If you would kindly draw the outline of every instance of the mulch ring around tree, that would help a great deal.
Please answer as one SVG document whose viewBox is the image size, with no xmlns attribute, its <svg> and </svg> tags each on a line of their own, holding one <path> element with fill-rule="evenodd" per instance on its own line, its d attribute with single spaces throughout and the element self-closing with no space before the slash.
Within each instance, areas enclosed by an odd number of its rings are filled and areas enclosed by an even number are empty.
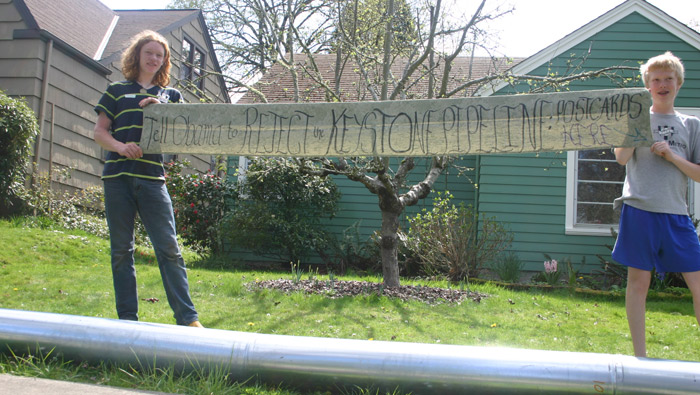
<svg viewBox="0 0 700 395">
<path fill-rule="evenodd" d="M 424 286 L 402 285 L 398 287 L 386 287 L 381 283 L 356 281 L 320 280 L 297 280 L 281 279 L 277 280 L 268 280 L 252 282 L 245 284 L 250 291 L 257 289 L 273 289 L 287 293 L 300 292 L 322 295 L 329 298 L 340 298 L 350 296 L 359 296 L 378 295 L 397 298 L 403 301 L 416 300 L 432 305 L 447 303 L 459 304 L 465 300 L 469 300 L 479 303 L 481 299 L 489 296 L 485 294 L 467 290 L 430 287 Z"/>
</svg>

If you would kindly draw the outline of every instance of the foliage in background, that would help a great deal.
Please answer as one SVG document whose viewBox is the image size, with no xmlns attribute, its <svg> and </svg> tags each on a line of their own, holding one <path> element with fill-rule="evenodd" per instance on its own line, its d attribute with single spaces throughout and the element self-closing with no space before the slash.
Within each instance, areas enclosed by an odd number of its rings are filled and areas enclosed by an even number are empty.
<svg viewBox="0 0 700 395">
<path fill-rule="evenodd" d="M 416 25 L 421 22 L 414 19 L 413 12 L 409 3 L 405 0 L 394 0 L 393 5 L 393 14 L 388 11 L 388 2 L 384 0 L 347 0 L 340 9 L 337 27 L 332 44 L 333 53 L 343 53 L 344 49 L 350 47 L 373 60 L 364 66 L 380 67 L 386 35 L 386 25 L 385 20 L 388 16 L 392 18 L 391 28 L 392 40 L 396 53 L 402 56 L 408 57 L 415 51 L 420 39 Z M 353 48 L 349 45 L 348 41 L 353 42 Z M 375 55 L 370 57 L 369 54 Z"/>
<path fill-rule="evenodd" d="M 438 192 L 431 210 L 423 209 L 421 213 L 409 219 L 409 230 L 401 237 L 408 249 L 420 259 L 424 272 L 429 275 L 446 275 L 453 280 L 461 280 L 478 276 L 485 264 L 510 246 L 513 236 L 502 224 L 482 213 L 481 218 L 474 211 L 472 206 L 465 206 L 462 202 L 458 207 L 450 203 L 452 196 L 449 192 Z"/>
<path fill-rule="evenodd" d="M 37 175 L 33 186 L 28 188 L 23 185 L 18 189 L 17 195 L 21 200 L 24 206 L 23 211 L 36 218 L 46 218 L 62 228 L 69 229 L 78 229 L 103 238 L 108 238 L 109 234 L 104 215 L 104 197 L 102 187 L 94 186 L 72 192 L 60 189 L 57 181 L 64 182 L 71 178 L 72 169 L 55 166 L 53 170 L 52 180 L 47 173 L 41 173 Z M 145 240 L 145 231 L 141 230 L 139 240 Z"/>
<path fill-rule="evenodd" d="M 312 250 L 323 252 L 332 237 L 321 224 L 321 219 L 333 217 L 336 213 L 340 192 L 331 178 L 302 174 L 296 162 L 282 158 L 257 158 L 252 160 L 246 172 L 245 180 L 240 187 L 241 196 L 233 212 L 225 221 L 222 237 L 234 246 L 252 251 L 260 255 L 277 257 L 287 262 L 303 262 Z"/>
<path fill-rule="evenodd" d="M 223 244 L 220 232 L 221 222 L 231 211 L 237 194 L 235 185 L 222 177 L 211 173 L 201 174 L 194 171 L 186 171 L 189 167 L 189 161 L 176 161 L 169 164 L 166 180 L 167 186 L 172 200 L 178 232 L 183 244 L 204 255 L 223 252 Z"/>
<path fill-rule="evenodd" d="M 503 281 L 509 283 L 518 283 L 520 280 L 521 274 L 524 264 L 517 254 L 513 252 L 507 252 L 493 260 L 490 267 L 497 276 Z"/>
<path fill-rule="evenodd" d="M 330 262 L 332 270 L 343 275 L 349 269 L 359 272 L 378 273 L 381 269 L 381 258 L 379 254 L 379 246 L 376 237 L 371 237 L 365 240 L 361 239 L 359 228 L 362 221 L 357 221 L 343 231 L 342 237 L 338 238 L 331 238 L 331 256 L 325 256 L 323 260 Z"/>
<path fill-rule="evenodd" d="M 77 229 L 105 239 L 109 239 L 109 230 L 105 219 L 104 196 L 103 186 L 93 186 L 73 191 L 64 190 L 56 187 L 59 181 L 64 183 L 71 178 L 71 168 L 54 166 L 51 178 L 48 173 L 43 172 L 37 175 L 33 186 L 28 188 L 23 185 L 18 189 L 18 197 L 22 203 L 22 208 L 14 213 L 18 215 L 27 215 L 27 224 L 42 228 L 58 227 L 64 229 Z M 136 245 L 148 248 L 152 245 L 144 226 L 137 215 L 135 223 L 134 237 Z"/>
<path fill-rule="evenodd" d="M 0 205 L 11 205 L 11 198 L 17 194 L 24 183 L 33 142 L 40 130 L 34 113 L 22 99 L 15 99 L 8 96 L 0 89 Z"/>
</svg>

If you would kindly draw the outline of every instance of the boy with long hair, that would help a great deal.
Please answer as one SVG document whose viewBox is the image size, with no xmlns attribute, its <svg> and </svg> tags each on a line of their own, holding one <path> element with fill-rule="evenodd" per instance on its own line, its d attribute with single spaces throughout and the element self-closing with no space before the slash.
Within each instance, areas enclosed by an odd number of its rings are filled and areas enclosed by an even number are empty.
<svg viewBox="0 0 700 395">
<path fill-rule="evenodd" d="M 166 189 L 163 156 L 159 154 L 144 154 L 139 146 L 143 122 L 143 108 L 154 103 L 182 103 L 182 96 L 178 90 L 168 87 L 170 67 L 170 51 L 166 39 L 154 31 L 144 31 L 133 38 L 132 43 L 122 56 L 122 72 L 127 80 L 110 84 L 95 108 L 98 118 L 94 130 L 94 140 L 108 152 L 102 177 L 104 183 L 105 209 L 110 233 L 111 259 L 117 313 L 120 319 L 138 320 L 138 300 L 134 262 L 134 225 L 137 212 L 145 227 L 154 248 L 168 301 L 173 311 L 177 324 L 201 327 L 197 313 L 190 297 L 186 268 L 176 238 L 176 228 L 170 195 Z"/>
</svg>

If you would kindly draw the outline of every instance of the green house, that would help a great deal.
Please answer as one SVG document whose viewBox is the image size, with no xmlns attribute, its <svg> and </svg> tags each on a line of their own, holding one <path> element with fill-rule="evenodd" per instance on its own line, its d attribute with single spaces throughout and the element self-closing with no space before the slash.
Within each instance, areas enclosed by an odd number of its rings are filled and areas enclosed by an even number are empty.
<svg viewBox="0 0 700 395">
<path fill-rule="evenodd" d="M 587 273 L 600 266 L 598 256 L 609 257 L 612 242 L 611 228 L 616 228 L 619 214 L 612 210 L 612 200 L 620 195 L 624 178 L 624 168 L 616 163 L 610 150 L 553 153 L 488 155 L 470 156 L 456 159 L 456 167 L 445 172 L 434 186 L 435 191 L 450 190 L 455 201 L 473 205 L 479 212 L 503 222 L 515 235 L 511 250 L 525 263 L 525 270 L 541 271 L 545 253 L 558 260 L 569 258 L 576 266 L 585 260 L 586 267 L 576 267 Z M 678 111 L 700 116 L 700 34 L 644 0 L 628 0 L 527 59 L 515 59 L 513 64 L 503 60 L 483 59 L 456 67 L 452 72 L 458 74 L 469 68 L 470 73 L 485 73 L 510 67 L 514 75 L 567 75 L 616 66 L 628 66 L 634 70 L 617 71 L 617 79 L 598 78 L 570 83 L 566 88 L 570 91 L 618 88 L 622 82 L 628 87 L 641 86 L 636 69 L 646 59 L 669 50 L 681 58 L 686 66 L 686 81 L 677 100 Z M 359 221 L 362 235 L 366 237 L 380 228 L 381 218 L 377 198 L 359 184 L 343 178 L 335 178 L 342 191 L 339 215 L 328 223 L 329 229 L 339 235 L 346 229 Z M 271 87 L 269 101 L 289 101 L 290 96 L 278 74 L 270 71 L 262 82 Z M 521 93 L 531 88 L 525 84 L 517 85 L 503 83 L 482 88 L 473 94 L 482 96 Z M 412 215 L 420 210 L 431 206 L 433 193 L 418 205 L 406 208 L 405 215 Z M 700 193 L 696 193 L 697 186 L 693 184 L 689 190 L 692 214 L 700 205 Z M 304 92 L 306 101 L 324 101 L 322 93 L 310 90 Z M 231 165 L 245 164 L 244 158 L 231 158 Z M 416 180 L 425 174 L 420 169 L 413 171 Z M 427 172 L 430 163 L 427 158 L 420 162 Z M 255 102 L 252 98 L 245 96 L 243 102 Z M 350 88 L 354 81 L 344 81 Z"/>
<path fill-rule="evenodd" d="M 570 258 L 574 264 L 580 263 L 585 256 L 586 272 L 600 264 L 596 255 L 609 256 L 611 251 L 605 246 L 613 243 L 610 228 L 616 228 L 619 214 L 612 210 L 612 199 L 620 195 L 624 178 L 624 168 L 616 163 L 611 152 L 581 151 L 570 151 L 559 154 L 482 156 L 477 171 L 479 181 L 479 210 L 510 224 L 515 236 L 512 249 L 528 264 L 527 269 L 541 270 L 544 252 L 555 258 Z M 628 0 L 512 68 L 515 74 L 545 75 L 549 73 L 564 75 L 574 67 L 579 67 L 577 73 L 619 65 L 636 67 L 651 57 L 669 50 L 682 59 L 686 68 L 686 80 L 676 101 L 677 111 L 700 116 L 700 33 L 679 22 L 658 8 L 642 0 Z M 617 82 L 599 78 L 573 83 L 568 87 L 571 91 L 614 88 Z M 695 182 L 689 188 L 691 215 L 700 209 L 700 190 Z M 511 94 L 521 90 L 518 86 L 504 85 L 491 88 L 491 94 Z M 637 77 L 638 71 L 630 71 L 621 74 L 627 77 Z M 643 86 L 642 82 L 638 80 L 626 86 Z"/>
</svg>

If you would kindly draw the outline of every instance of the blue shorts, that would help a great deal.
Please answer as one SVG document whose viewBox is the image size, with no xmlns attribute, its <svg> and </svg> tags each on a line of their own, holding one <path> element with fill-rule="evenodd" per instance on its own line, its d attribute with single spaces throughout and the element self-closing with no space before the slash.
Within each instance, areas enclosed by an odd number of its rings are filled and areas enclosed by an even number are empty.
<svg viewBox="0 0 700 395">
<path fill-rule="evenodd" d="M 649 212 L 624 204 L 622 209 L 617 240 L 612 255 L 613 259 L 624 265 L 648 271 L 656 269 L 657 273 L 684 272 L 700 271 L 700 244 L 696 230 L 689 216 Z"/>
</svg>

